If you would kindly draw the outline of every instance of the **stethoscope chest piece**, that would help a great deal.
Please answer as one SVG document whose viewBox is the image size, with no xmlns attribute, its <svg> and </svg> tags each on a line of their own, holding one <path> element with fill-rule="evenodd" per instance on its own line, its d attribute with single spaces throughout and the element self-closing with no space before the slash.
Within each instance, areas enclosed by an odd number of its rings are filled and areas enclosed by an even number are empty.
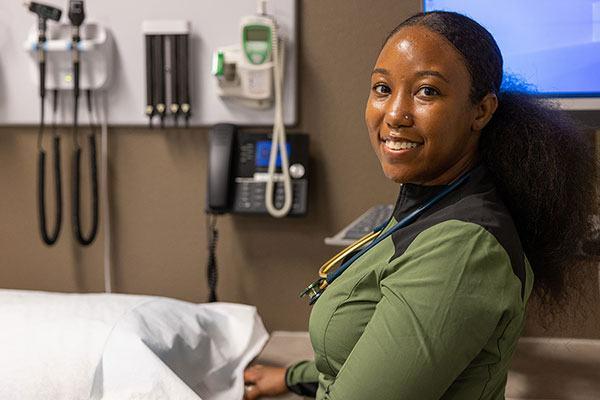
<svg viewBox="0 0 600 400">
<path fill-rule="evenodd" d="M 308 295 L 309 299 L 309 304 L 311 305 L 315 303 L 322 294 L 324 289 L 327 285 L 327 281 L 323 278 L 319 278 L 307 287 L 300 293 L 299 297 L 303 297 Z"/>
</svg>

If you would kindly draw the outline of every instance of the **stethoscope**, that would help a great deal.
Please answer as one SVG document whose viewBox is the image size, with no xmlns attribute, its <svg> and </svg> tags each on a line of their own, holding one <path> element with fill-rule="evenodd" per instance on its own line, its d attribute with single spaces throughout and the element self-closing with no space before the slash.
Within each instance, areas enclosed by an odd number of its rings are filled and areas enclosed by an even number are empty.
<svg viewBox="0 0 600 400">
<path fill-rule="evenodd" d="M 340 252 L 321 266 L 319 270 L 319 278 L 308 286 L 300 293 L 300 297 L 308 295 L 310 305 L 314 304 L 322 294 L 324 290 L 359 258 L 395 232 L 407 226 L 413 222 L 426 211 L 436 204 L 447 195 L 453 191 L 470 178 L 470 171 L 460 177 L 411 213 L 398 222 L 382 235 L 379 235 L 389 223 L 392 217 L 385 223 L 377 227 L 370 233 L 364 236 L 357 241 Z M 334 271 L 329 272 L 336 264 L 365 245 L 366 246 L 355 254 L 347 261 Z"/>
</svg>

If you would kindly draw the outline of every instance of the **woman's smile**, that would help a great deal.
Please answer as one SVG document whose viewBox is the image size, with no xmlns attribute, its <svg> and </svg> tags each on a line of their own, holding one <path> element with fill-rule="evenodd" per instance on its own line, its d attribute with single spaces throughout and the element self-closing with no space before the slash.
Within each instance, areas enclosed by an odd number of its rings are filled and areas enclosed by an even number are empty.
<svg viewBox="0 0 600 400">
<path fill-rule="evenodd" d="M 414 155 L 416 152 L 420 151 L 424 144 L 415 142 L 406 139 L 402 139 L 396 138 L 388 137 L 380 139 L 381 150 L 385 157 L 389 159 Z"/>
</svg>

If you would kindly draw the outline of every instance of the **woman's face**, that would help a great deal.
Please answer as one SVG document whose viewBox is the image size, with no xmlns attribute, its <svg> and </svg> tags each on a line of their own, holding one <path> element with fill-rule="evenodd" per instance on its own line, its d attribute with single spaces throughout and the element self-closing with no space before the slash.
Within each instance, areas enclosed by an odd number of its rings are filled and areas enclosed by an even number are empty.
<svg viewBox="0 0 600 400">
<path fill-rule="evenodd" d="M 409 26 L 402 29 L 389 40 L 380 53 L 371 77 L 371 89 L 366 108 L 365 117 L 372 145 L 380 161 L 385 175 L 394 182 L 433 185 L 449 183 L 471 167 L 476 158 L 479 130 L 476 121 L 481 111 L 469 99 L 471 83 L 470 75 L 461 56 L 454 47 L 441 36 L 423 27 Z"/>
</svg>

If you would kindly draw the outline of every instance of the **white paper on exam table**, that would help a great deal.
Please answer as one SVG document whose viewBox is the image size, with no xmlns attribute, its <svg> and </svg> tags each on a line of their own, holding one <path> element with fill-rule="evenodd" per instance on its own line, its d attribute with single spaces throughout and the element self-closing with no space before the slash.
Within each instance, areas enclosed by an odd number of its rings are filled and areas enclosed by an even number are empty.
<svg viewBox="0 0 600 400">
<path fill-rule="evenodd" d="M 210 400 L 241 399 L 243 392 L 243 369 L 260 351 L 268 337 L 263 325 L 254 307 L 228 303 L 196 304 L 161 297 L 108 294 L 64 294 L 6 290 L 0 290 L 0 399 L 149 399 Z"/>
</svg>

